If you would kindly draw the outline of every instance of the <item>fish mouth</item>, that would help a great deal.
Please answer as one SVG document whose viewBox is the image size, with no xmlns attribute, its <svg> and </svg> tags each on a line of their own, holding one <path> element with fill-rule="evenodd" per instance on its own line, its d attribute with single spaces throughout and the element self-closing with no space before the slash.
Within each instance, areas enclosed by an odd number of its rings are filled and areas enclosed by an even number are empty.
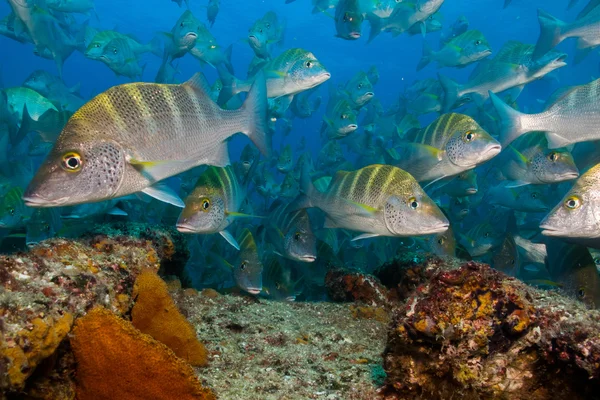
<svg viewBox="0 0 600 400">
<path fill-rule="evenodd" d="M 251 294 L 255 295 L 259 294 L 262 290 L 263 289 L 256 288 L 252 287 L 254 288 L 247 288 L 246 291 Z"/>
<path fill-rule="evenodd" d="M 354 31 L 349 33 L 349 36 L 354 39 L 357 39 L 361 37 L 361 33 L 359 32 Z"/>
<path fill-rule="evenodd" d="M 419 232 L 419 235 L 426 235 L 433 234 L 442 233 L 448 230 L 450 225 L 447 221 L 446 223 L 441 223 L 430 228 Z"/>
<path fill-rule="evenodd" d="M 374 92 L 366 92 L 364 96 L 368 98 L 372 97 L 374 96 Z"/>
<path fill-rule="evenodd" d="M 191 225 L 185 224 L 178 224 L 177 223 L 176 228 L 179 232 L 186 233 L 197 233 L 197 230 L 192 227 Z"/>
<path fill-rule="evenodd" d="M 492 54 L 492 50 L 491 49 L 487 49 L 489 50 L 486 50 L 481 53 L 482 57 L 486 57 Z"/>
<path fill-rule="evenodd" d="M 190 38 L 197 39 L 198 35 L 196 32 L 189 32 L 184 35 L 185 38 Z"/>
<path fill-rule="evenodd" d="M 306 262 L 314 262 L 316 260 L 316 256 L 308 255 L 303 256 L 299 257 L 299 261 Z"/>
<path fill-rule="evenodd" d="M 64 204 L 68 201 L 69 197 L 64 197 L 54 200 L 48 200 L 34 194 L 30 195 L 23 195 L 22 199 L 25 205 L 29 207 L 52 207 L 59 206 Z"/>
<path fill-rule="evenodd" d="M 478 189 L 474 188 L 468 188 L 466 191 L 467 194 L 476 194 L 478 191 Z"/>
<path fill-rule="evenodd" d="M 558 237 L 567 237 L 566 233 L 565 232 L 546 224 L 540 224 L 541 234 L 545 236 Z"/>
<path fill-rule="evenodd" d="M 577 172 L 570 172 L 562 174 L 558 177 L 562 180 L 572 180 L 577 178 L 581 175 Z"/>
<path fill-rule="evenodd" d="M 501 152 L 502 146 L 499 144 L 494 144 L 484 151 L 481 155 L 482 159 L 489 159 L 486 157 L 493 157 L 493 156 L 498 154 Z"/>
</svg>

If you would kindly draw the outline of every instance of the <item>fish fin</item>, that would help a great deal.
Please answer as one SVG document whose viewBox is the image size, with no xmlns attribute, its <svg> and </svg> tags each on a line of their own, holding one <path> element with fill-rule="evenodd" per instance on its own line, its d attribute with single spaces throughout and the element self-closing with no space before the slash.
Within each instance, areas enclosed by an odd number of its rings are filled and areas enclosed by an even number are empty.
<svg viewBox="0 0 600 400">
<path fill-rule="evenodd" d="M 367 14 L 367 20 L 369 21 L 370 25 L 370 30 L 369 37 L 367 43 L 368 44 L 374 40 L 383 30 L 383 19 L 375 15 L 371 14 Z"/>
<path fill-rule="evenodd" d="M 562 137 L 557 134 L 549 132 L 546 132 L 546 136 L 548 143 L 548 148 L 550 149 L 554 149 L 568 146 L 572 142 Z"/>
<path fill-rule="evenodd" d="M 353 241 L 362 240 L 370 238 L 382 236 L 380 234 L 370 233 L 364 233 L 350 240 Z"/>
<path fill-rule="evenodd" d="M 185 207 L 183 200 L 169 187 L 166 184 L 160 183 L 153 186 L 143 189 L 142 192 L 156 199 L 175 206 L 181 208 Z"/>
<path fill-rule="evenodd" d="M 22 120 L 20 125 L 17 129 L 9 130 L 10 140 L 11 144 L 13 148 L 19 144 L 27 135 L 30 131 L 34 129 L 33 126 L 35 122 L 28 112 L 27 106 L 28 105 L 24 104 L 22 114 Z M 0 96 L 6 96 L 6 94 L 3 90 L 1 93 L 0 91 Z M 4 103 L 7 104 L 7 102 Z"/>
<path fill-rule="evenodd" d="M 106 214 L 116 216 L 128 216 L 127 212 L 126 212 L 118 207 L 115 206 L 106 212 Z"/>
<path fill-rule="evenodd" d="M 442 160 L 443 151 L 432 146 L 416 143 L 404 143 L 399 147 L 403 149 L 399 152 L 400 156 L 400 160 L 399 167 L 407 171 L 418 181 L 423 180 L 425 175 L 432 169 L 438 167 Z"/>
<path fill-rule="evenodd" d="M 268 108 L 266 80 L 263 73 L 259 72 L 256 76 L 251 88 L 246 99 L 240 109 L 246 111 L 246 128 L 241 132 L 249 137 L 254 144 L 261 152 L 267 158 L 271 157 L 272 149 L 270 137 L 268 133 L 267 114 Z"/>
<path fill-rule="evenodd" d="M 433 55 L 433 51 L 431 47 L 426 40 L 423 40 L 423 43 L 422 56 L 417 66 L 417 71 L 419 71 L 428 65 L 431 61 L 432 55 Z"/>
<path fill-rule="evenodd" d="M 562 37 L 562 31 L 566 24 L 560 20 L 540 9 L 538 9 L 538 19 L 540 26 L 540 34 L 532 56 L 533 60 L 537 60 L 540 58 L 553 48 L 564 39 Z"/>
<path fill-rule="evenodd" d="M 156 56 L 160 58 L 162 58 L 163 54 L 162 42 L 160 38 L 156 35 L 147 45 L 148 51 Z"/>
<path fill-rule="evenodd" d="M 525 169 L 529 163 L 529 160 L 518 150 L 513 146 L 509 146 L 508 149 L 511 150 L 511 155 L 514 157 L 510 157 L 519 164 L 519 167 Z"/>
<path fill-rule="evenodd" d="M 528 182 L 517 180 L 516 180 L 508 182 L 505 186 L 507 188 L 515 188 L 525 186 L 531 184 Z"/>
<path fill-rule="evenodd" d="M 237 241 L 236 240 L 229 231 L 225 230 L 223 230 L 218 233 L 228 242 L 228 243 L 238 250 L 240 250 L 240 247 Z"/>
<path fill-rule="evenodd" d="M 221 144 L 212 156 L 211 160 L 206 163 L 210 165 L 218 167 L 225 167 L 230 165 L 230 161 L 228 148 L 227 141 L 221 143 Z"/>
<path fill-rule="evenodd" d="M 211 88 L 205 77 L 203 73 L 199 72 L 193 75 L 190 79 L 182 84 L 190 87 L 194 89 L 196 93 L 197 97 L 209 97 L 210 99 L 209 93 L 211 92 Z"/>
<path fill-rule="evenodd" d="M 222 88 L 220 92 L 218 97 L 217 102 L 223 108 L 231 98 L 242 91 L 239 87 L 241 83 L 236 77 L 232 75 L 226 67 L 219 63 L 216 68 L 220 79 L 222 83 Z"/>
<path fill-rule="evenodd" d="M 461 87 L 458 83 L 451 79 L 438 73 L 438 78 L 444 92 L 443 112 L 448 112 L 453 108 L 460 98 L 459 94 Z"/>
<path fill-rule="evenodd" d="M 326 216 L 325 219 L 324 228 L 337 228 L 339 227 L 337 223 L 328 216 Z"/>
<path fill-rule="evenodd" d="M 426 36 L 427 31 L 425 22 L 424 21 L 420 21 L 419 23 L 420 25 L 420 29 L 422 37 L 425 38 Z"/>
<path fill-rule="evenodd" d="M 574 64 L 577 65 L 581 63 L 592 51 L 593 49 L 593 45 L 589 45 L 585 43 L 587 42 L 581 38 L 579 38 L 577 42 L 577 47 L 574 60 Z"/>
<path fill-rule="evenodd" d="M 265 71 L 265 75 L 267 78 L 271 77 L 276 78 L 282 78 L 286 77 L 287 73 L 285 71 L 269 70 L 270 71 Z"/>
<path fill-rule="evenodd" d="M 81 82 L 77 83 L 77 84 L 70 88 L 68 88 L 68 91 L 73 94 L 78 94 L 81 88 Z"/>
<path fill-rule="evenodd" d="M 229 72 L 233 75 L 234 73 L 233 65 L 231 59 L 232 61 L 232 54 L 233 44 L 230 44 L 225 50 L 224 52 L 225 56 L 225 60 L 223 63 Z"/>
<path fill-rule="evenodd" d="M 431 181 L 430 182 L 423 186 L 423 190 L 424 190 L 428 187 L 438 182 L 443 179 L 447 178 L 449 176 L 447 175 L 443 175 Z M 448 182 L 445 183 L 440 185 L 437 187 L 440 188 L 446 185 Z"/>
<path fill-rule="evenodd" d="M 499 141 L 503 147 L 508 145 L 523 134 L 529 132 L 523 125 L 523 120 L 527 115 L 514 109 L 501 100 L 497 95 L 490 91 L 489 90 L 490 99 L 500 118 L 500 128 Z"/>
</svg>

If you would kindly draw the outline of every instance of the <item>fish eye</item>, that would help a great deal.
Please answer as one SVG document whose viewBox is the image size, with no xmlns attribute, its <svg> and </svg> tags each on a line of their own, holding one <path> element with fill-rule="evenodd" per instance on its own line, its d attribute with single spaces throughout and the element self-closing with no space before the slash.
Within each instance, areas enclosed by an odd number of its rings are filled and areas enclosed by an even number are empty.
<svg viewBox="0 0 600 400">
<path fill-rule="evenodd" d="M 595 257 L 597 258 L 594 258 L 594 262 L 596 265 L 600 264 L 600 259 L 599 257 Z"/>
<path fill-rule="evenodd" d="M 80 155 L 74 152 L 69 152 L 63 156 L 61 165 L 64 170 L 70 172 L 76 172 L 81 169 L 82 161 Z"/>
<path fill-rule="evenodd" d="M 488 232 L 487 231 L 484 235 L 485 239 L 486 238 L 490 237 L 490 233 Z"/>
<path fill-rule="evenodd" d="M 50 225 L 48 224 L 44 224 L 43 226 L 43 230 L 45 231 L 49 231 L 50 229 Z"/>
<path fill-rule="evenodd" d="M 481 44 L 482 43 L 481 40 L 477 40 L 475 43 L 476 46 Z"/>
<path fill-rule="evenodd" d="M 547 156 L 550 161 L 554 162 L 558 160 L 558 154 L 556 152 L 552 152 Z"/>
<path fill-rule="evenodd" d="M 113 50 L 114 55 L 115 53 L 116 55 L 118 51 L 115 47 Z"/>
<path fill-rule="evenodd" d="M 214 45 L 211 45 L 210 48 L 212 49 L 214 49 L 218 46 Z"/>
<path fill-rule="evenodd" d="M 278 281 L 275 285 L 276 289 L 279 290 L 280 290 L 282 286 L 281 285 Z"/>
<path fill-rule="evenodd" d="M 99 48 L 100 46 L 100 44 L 99 43 L 95 43 L 94 46 L 95 48 Z"/>
<path fill-rule="evenodd" d="M 204 198 L 202 201 L 202 208 L 204 212 L 207 212 L 209 210 L 210 206 L 210 200 L 208 198 Z"/>
<path fill-rule="evenodd" d="M 408 202 L 409 206 L 413 209 L 417 209 L 420 205 L 419 203 L 415 197 L 411 197 Z"/>
<path fill-rule="evenodd" d="M 313 64 L 313 62 L 309 60 L 310 61 L 306 61 L 305 63 L 305 67 L 308 68 L 312 68 Z"/>
<path fill-rule="evenodd" d="M 471 131 L 466 131 L 463 135 L 463 141 L 466 142 L 470 142 L 474 140 L 474 133 Z"/>
<path fill-rule="evenodd" d="M 14 216 L 15 212 L 15 209 L 14 208 L 10 208 L 9 207 L 8 212 L 11 216 Z"/>
<path fill-rule="evenodd" d="M 240 266 L 240 270 L 242 270 L 242 271 L 246 269 L 247 265 L 247 262 L 245 261 L 243 261 Z"/>
<path fill-rule="evenodd" d="M 577 293 L 577 297 L 580 299 L 584 299 L 586 294 L 585 291 L 586 290 L 582 287 L 578 289 Z"/>
<path fill-rule="evenodd" d="M 296 232 L 294 235 L 294 240 L 299 241 L 301 237 L 301 236 L 300 232 Z"/>
<path fill-rule="evenodd" d="M 438 243 L 439 245 L 443 245 L 445 241 L 443 237 L 438 239 Z"/>
<path fill-rule="evenodd" d="M 268 22 L 266 25 L 266 28 L 270 28 L 270 24 Z"/>
<path fill-rule="evenodd" d="M 259 33 L 263 33 L 263 30 L 261 29 L 259 29 Z"/>
<path fill-rule="evenodd" d="M 566 200 L 564 204 L 567 208 L 571 209 L 575 209 L 581 206 L 581 200 L 576 196 L 572 196 L 567 199 Z"/>
<path fill-rule="evenodd" d="M 361 89 L 363 86 L 362 82 L 361 84 L 360 82 L 357 87 L 357 89 Z"/>
<path fill-rule="evenodd" d="M 181 29 L 182 28 L 184 27 L 184 23 L 182 21 L 180 24 Z"/>
<path fill-rule="evenodd" d="M 346 114 L 342 114 L 341 117 L 343 119 L 347 119 L 348 117 L 348 115 Z"/>
<path fill-rule="evenodd" d="M 534 192 L 534 193 L 531 194 L 531 196 L 533 199 L 537 199 L 538 198 L 538 194 Z"/>
</svg>

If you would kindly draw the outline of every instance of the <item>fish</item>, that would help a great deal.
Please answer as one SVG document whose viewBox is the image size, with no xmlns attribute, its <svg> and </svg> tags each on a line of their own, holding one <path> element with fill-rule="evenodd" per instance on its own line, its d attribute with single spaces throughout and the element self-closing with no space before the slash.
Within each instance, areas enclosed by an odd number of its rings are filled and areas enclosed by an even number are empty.
<svg viewBox="0 0 600 400">
<path fill-rule="evenodd" d="M 33 210 L 26 207 L 26 206 L 22 199 L 23 191 L 22 187 L 15 186 L 10 189 L 3 197 L 0 202 L 0 228 L 8 228 L 12 229 L 24 226 L 25 221 L 30 217 Z"/>
<path fill-rule="evenodd" d="M 326 214 L 325 227 L 349 229 L 362 233 L 353 240 L 379 236 L 408 236 L 425 235 L 445 232 L 448 228 L 449 222 L 441 211 L 410 174 L 396 167 L 388 165 L 371 165 L 352 172 L 338 171 L 325 192 L 319 192 L 311 181 L 307 170 L 303 171 L 300 185 L 302 194 L 292 204 L 291 209 L 318 207 Z"/>
<path fill-rule="evenodd" d="M 494 268 L 509 275 L 514 276 L 520 265 L 520 258 L 518 248 L 512 233 L 507 233 L 504 238 L 500 247 L 495 253 L 492 258 L 492 264 Z"/>
<path fill-rule="evenodd" d="M 467 31 L 469 27 L 469 22 L 467 18 L 462 14 L 453 24 L 449 26 L 448 30 L 443 31 L 440 36 L 440 47 L 442 47 L 451 40 L 456 37 Z"/>
<path fill-rule="evenodd" d="M 215 39 L 203 23 L 197 19 L 189 9 L 184 11 L 174 25 L 170 32 L 163 32 L 162 35 L 166 40 L 163 56 L 163 62 L 167 62 L 170 57 L 171 60 L 182 57 L 192 49 L 198 40 L 205 42 L 211 42 Z"/>
<path fill-rule="evenodd" d="M 369 81 L 372 85 L 376 85 L 379 80 L 380 76 L 377 66 L 373 65 L 369 69 L 366 74 Z"/>
<path fill-rule="evenodd" d="M 238 240 L 240 244 L 240 251 L 233 267 L 233 273 L 236 284 L 245 291 L 251 294 L 259 294 L 263 288 L 262 281 L 263 265 L 259 255 L 257 245 L 252 234 L 249 229 L 245 228 L 241 233 Z"/>
<path fill-rule="evenodd" d="M 48 110 L 59 111 L 50 100 L 31 89 L 24 87 L 5 88 L 3 90 L 6 95 L 8 108 L 9 112 L 16 114 L 19 121 L 23 121 L 23 113 L 25 107 L 29 115 L 34 121 L 38 121 L 41 116 L 45 114 Z"/>
<path fill-rule="evenodd" d="M 489 91 L 498 94 L 512 89 L 518 94 L 526 84 L 541 78 L 553 71 L 566 66 L 566 54 L 552 51 L 547 53 L 538 60 L 532 60 L 533 46 L 515 41 L 507 41 L 493 59 L 481 61 L 471 75 L 468 82 L 462 85 L 445 76 L 438 74 L 444 94 L 443 110 L 447 111 L 471 100 L 480 106 L 489 98 Z M 513 96 L 514 101 L 517 96 Z"/>
<path fill-rule="evenodd" d="M 571 154 L 566 148 L 549 149 L 544 132 L 536 132 L 519 138 L 505 149 L 497 158 L 497 162 L 504 176 L 511 181 L 513 186 L 520 186 L 528 184 L 545 184 L 556 183 L 576 179 L 579 175 L 579 171 Z"/>
<path fill-rule="evenodd" d="M 287 198 L 292 199 L 296 197 L 299 193 L 299 184 L 294 177 L 293 172 L 288 172 L 280 186 L 279 195 L 280 198 Z"/>
<path fill-rule="evenodd" d="M 319 109 L 322 100 L 321 95 L 311 100 L 311 96 L 317 88 L 314 88 L 309 90 L 302 92 L 295 96 L 293 100 L 290 105 L 290 109 L 294 115 L 294 116 L 299 118 L 304 119 L 311 117 L 315 111 Z"/>
<path fill-rule="evenodd" d="M 267 60 L 270 59 L 275 46 L 283 45 L 286 25 L 285 21 L 279 18 L 276 13 L 272 11 L 268 11 L 263 17 L 256 21 L 249 30 L 248 37 L 248 43 L 258 58 Z"/>
<path fill-rule="evenodd" d="M 332 96 L 330 95 L 323 120 L 321 131 L 322 136 L 325 136 L 330 139 L 333 139 L 345 137 L 357 130 L 358 126 L 357 121 L 357 114 L 349 100 L 344 96 Z"/>
<path fill-rule="evenodd" d="M 44 70 L 36 70 L 27 77 L 23 83 L 23 87 L 34 90 L 52 102 L 57 110 L 63 110 L 73 112 L 77 111 L 85 102 L 77 93 L 79 90 L 80 85 L 78 84 L 72 87 L 68 87 L 60 78 L 55 76 Z"/>
<path fill-rule="evenodd" d="M 26 222 L 26 245 L 31 246 L 45 240 L 55 236 L 60 231 L 62 224 L 60 217 L 60 209 L 54 208 L 39 208 L 34 210 L 30 218 Z"/>
<path fill-rule="evenodd" d="M 464 247 L 470 255 L 472 257 L 482 257 L 489 253 L 489 252 L 502 244 L 503 236 L 503 232 L 497 227 L 492 226 L 489 222 L 484 222 L 476 225 L 464 234 L 459 234 L 459 241 Z"/>
<path fill-rule="evenodd" d="M 177 195 L 151 186 L 161 180 L 203 164 L 222 166 L 229 165 L 229 160 L 226 139 L 238 132 L 246 134 L 265 155 L 271 152 L 266 136 L 266 86 L 263 76 L 258 77 L 243 106 L 236 111 L 222 110 L 209 97 L 209 87 L 203 75 L 197 73 L 192 79 L 180 85 L 169 85 L 150 83 L 136 83 L 114 86 L 90 100 L 72 116 L 58 138 L 49 155 L 40 167 L 24 194 L 25 203 L 32 207 L 64 206 L 105 200 L 141 192 L 183 207 L 183 203 Z"/>
<path fill-rule="evenodd" d="M 92 12 L 95 12 L 95 6 L 93 0 L 46 0 L 45 2 L 48 8 L 61 12 L 68 13 L 79 13 L 88 15 Z"/>
<path fill-rule="evenodd" d="M 598 32 L 600 28 L 600 7 L 595 7 L 585 15 L 570 23 L 566 23 L 554 17 L 541 9 L 538 9 L 538 19 L 540 26 L 540 33 L 533 55 L 533 59 L 539 59 L 549 51 L 564 40 L 571 37 L 577 38 L 577 47 L 579 50 L 592 49 L 600 45 L 600 39 L 598 39 Z"/>
<path fill-rule="evenodd" d="M 295 268 L 291 266 L 289 262 L 285 259 L 277 256 L 270 256 L 264 261 L 263 282 L 263 293 L 269 298 L 275 300 L 293 302 L 303 291 L 303 277 L 299 275 Z"/>
<path fill-rule="evenodd" d="M 438 51 L 433 51 L 427 41 L 423 41 L 423 55 L 417 67 L 417 71 L 421 70 L 431 62 L 435 60 L 438 64 L 438 68 L 445 67 L 456 67 L 461 68 L 488 57 L 492 52 L 490 45 L 484 35 L 479 30 L 469 30 L 452 39 L 447 43 Z"/>
<path fill-rule="evenodd" d="M 360 71 L 349 80 L 341 91 L 350 101 L 354 109 L 358 109 L 364 106 L 372 100 L 374 96 L 373 85 L 368 78 L 367 73 Z"/>
<path fill-rule="evenodd" d="M 114 31 L 106 30 L 108 31 L 101 31 L 96 34 L 86 48 L 84 54 L 86 57 L 97 61 L 103 54 L 106 46 L 114 39 L 121 39 L 126 42 L 131 51 L 137 56 L 146 53 L 151 53 L 159 57 L 162 57 L 162 50 L 160 41 L 157 37 L 145 45 L 138 42 L 137 40 L 130 36 Z"/>
<path fill-rule="evenodd" d="M 470 117 L 464 114 L 450 113 L 441 116 L 429 125 L 415 134 L 411 141 L 400 145 L 399 155 L 401 154 L 398 166 L 406 170 L 418 181 L 434 181 L 461 173 L 489 160 L 501 152 L 501 145 Z"/>
<path fill-rule="evenodd" d="M 261 69 L 265 75 L 267 84 L 267 96 L 270 98 L 275 98 L 283 96 L 293 95 L 317 86 L 328 80 L 331 76 L 330 72 L 317 60 L 313 53 L 300 48 L 293 48 L 285 51 L 278 56 L 267 63 Z M 248 91 L 251 85 L 251 81 L 241 81 L 230 74 L 223 68 L 218 68 L 219 75 L 223 83 L 223 88 L 219 95 L 218 104 L 222 105 L 227 103 L 230 98 L 239 93 Z"/>
<path fill-rule="evenodd" d="M 291 171 L 293 167 L 293 153 L 291 145 L 287 144 L 287 145 L 283 147 L 277 160 L 277 164 L 276 166 L 278 171 L 282 173 L 287 173 Z"/>
<path fill-rule="evenodd" d="M 129 45 L 128 39 L 116 38 L 106 44 L 101 55 L 98 59 L 103 62 L 118 75 L 124 76 L 133 79 L 139 77 L 141 80 L 145 67 L 146 66 L 139 66 L 137 57 Z"/>
<path fill-rule="evenodd" d="M 223 167 L 209 166 L 199 178 L 194 189 L 185 200 L 185 206 L 177 220 L 176 227 L 178 231 L 186 233 L 199 233 L 206 234 L 219 232 L 233 247 L 239 250 L 240 246 L 233 236 L 226 228 L 237 218 L 248 216 L 239 212 L 246 195 L 245 182 L 240 183 L 231 166 Z"/>
<path fill-rule="evenodd" d="M 600 248 L 600 220 L 598 210 L 600 206 L 599 200 L 600 196 L 597 189 L 600 179 L 600 163 L 591 168 L 577 179 L 571 189 L 566 193 L 562 199 L 544 218 L 539 225 L 543 235 L 550 237 L 558 237 L 573 243 L 595 248 Z"/>
<path fill-rule="evenodd" d="M 506 181 L 499 184 L 489 189 L 485 195 L 488 204 L 497 205 L 518 211 L 529 212 L 545 212 L 549 210 L 549 207 L 546 203 L 544 194 L 534 186 L 524 186 L 514 187 L 511 183 Z"/>
<path fill-rule="evenodd" d="M 452 197 L 460 197 L 471 196 L 477 194 L 479 189 L 477 181 L 477 174 L 475 169 L 471 169 L 461 173 L 457 175 L 448 183 L 442 186 L 439 191 L 444 193 Z"/>
<path fill-rule="evenodd" d="M 361 36 L 361 27 L 364 17 L 359 7 L 359 0 L 340 0 L 335 9 L 335 18 L 334 16 L 336 31 L 336 37 L 348 40 L 358 40 Z"/>
<path fill-rule="evenodd" d="M 548 148 L 553 149 L 564 147 L 575 143 L 600 139 L 596 126 L 600 121 L 600 102 L 596 94 L 600 85 L 600 78 L 586 84 L 560 89 L 554 93 L 546 110 L 536 114 L 529 114 L 518 111 L 508 105 L 494 94 L 490 93 L 493 104 L 501 119 L 500 136 L 500 141 L 503 145 L 507 145 L 523 134 L 536 131 L 544 131 L 548 142 Z"/>
<path fill-rule="evenodd" d="M 269 242 L 274 244 L 276 254 L 289 259 L 302 262 L 314 262 L 317 257 L 316 241 L 316 237 L 312 230 L 311 223 L 308 213 L 305 209 L 299 209 L 294 211 L 290 211 L 290 205 L 278 200 L 273 203 L 269 211 L 269 217 L 267 220 L 266 236 L 270 239 Z"/>
<path fill-rule="evenodd" d="M 423 35 L 423 31 L 425 34 L 440 31 L 443 27 L 441 19 L 441 13 L 437 12 L 428 17 L 423 21 L 424 27 L 420 24 L 415 24 L 410 27 L 407 32 L 410 35 Z"/>
<path fill-rule="evenodd" d="M 207 7 L 207 20 L 212 28 L 216 20 L 216 18 L 219 12 L 220 0 L 209 0 L 209 3 Z"/>
<path fill-rule="evenodd" d="M 559 240 L 553 239 L 547 243 L 548 255 L 548 270 L 553 280 L 561 285 L 561 290 L 565 292 L 568 296 L 572 297 L 585 304 L 588 308 L 595 309 L 600 308 L 600 276 L 597 271 L 595 263 L 589 251 L 586 247 L 580 245 L 565 243 Z"/>
</svg>

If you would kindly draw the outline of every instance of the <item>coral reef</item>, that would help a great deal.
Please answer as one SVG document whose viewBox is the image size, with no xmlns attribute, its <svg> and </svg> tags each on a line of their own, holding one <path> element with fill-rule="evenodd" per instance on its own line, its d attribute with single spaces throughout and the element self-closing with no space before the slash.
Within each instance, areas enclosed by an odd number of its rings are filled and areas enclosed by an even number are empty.
<svg viewBox="0 0 600 400">
<path fill-rule="evenodd" d="M 333 269 L 328 272 L 325 277 L 325 283 L 328 295 L 333 301 L 344 302 L 357 301 L 372 305 L 388 305 L 388 290 L 373 276 L 353 271 L 349 271 L 344 269 Z"/>
<path fill-rule="evenodd" d="M 125 399 L 184 400 L 200 399 L 211 400 L 215 398 L 211 391 L 202 387 L 195 375 L 193 368 L 179 358 L 166 346 L 134 328 L 132 324 L 99 307 L 93 309 L 84 317 L 77 320 L 70 342 L 77 362 L 77 400 Z"/>
<path fill-rule="evenodd" d="M 559 398 L 586 399 L 598 397 L 600 364 L 600 313 L 595 310 L 588 310 L 581 304 L 554 293 L 534 289 L 483 264 L 469 262 L 457 268 L 453 268 L 433 258 L 418 266 L 402 263 L 386 267 L 404 276 L 396 280 L 396 287 L 401 294 L 404 284 L 409 281 L 414 287 L 408 298 L 395 309 L 384 356 L 384 364 L 387 376 L 384 394 L 387 399 L 446 399 L 450 398 L 479 399 L 483 398 L 542 399 Z"/>
<path fill-rule="evenodd" d="M 153 270 L 144 270 L 138 276 L 134 284 L 133 297 L 135 301 L 131 314 L 133 325 L 142 332 L 147 334 L 166 345 L 178 356 L 182 358 L 194 366 L 205 366 L 208 362 L 206 349 L 197 339 L 195 329 L 178 310 L 169 293 L 166 283 Z"/>
<path fill-rule="evenodd" d="M 119 231 L 114 231 L 112 236 L 92 233 L 84 238 L 76 240 L 50 239 L 33 247 L 26 253 L 19 253 L 8 256 L 0 256 L 0 346 L 0 388 L 3 392 L 20 391 L 29 383 L 25 380 L 34 373 L 42 360 L 52 355 L 70 329 L 73 320 L 83 315 L 95 305 L 101 305 L 120 315 L 129 312 L 132 304 L 131 295 L 134 281 L 142 269 L 158 270 L 162 261 L 161 256 L 184 257 L 164 250 L 173 242 L 168 231 L 153 232 L 153 238 L 136 236 L 118 236 Z M 54 364 L 46 368 L 53 372 Z M 52 356 L 47 365 L 56 360 Z M 66 386 L 64 393 L 72 391 Z M 140 227 L 139 232 L 146 231 Z"/>
</svg>

